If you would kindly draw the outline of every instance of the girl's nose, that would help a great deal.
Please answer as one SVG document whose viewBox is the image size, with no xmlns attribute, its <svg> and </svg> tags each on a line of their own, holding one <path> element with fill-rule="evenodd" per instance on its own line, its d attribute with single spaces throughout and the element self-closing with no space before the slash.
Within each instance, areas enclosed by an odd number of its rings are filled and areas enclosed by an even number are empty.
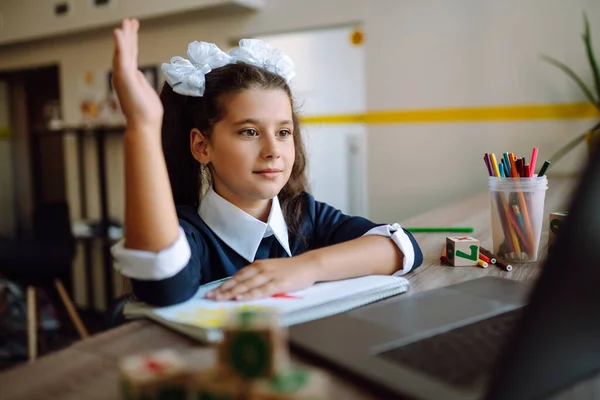
<svg viewBox="0 0 600 400">
<path fill-rule="evenodd" d="M 280 154 L 279 147 L 280 144 L 275 135 L 263 135 L 261 154 L 261 158 L 279 158 Z"/>
</svg>

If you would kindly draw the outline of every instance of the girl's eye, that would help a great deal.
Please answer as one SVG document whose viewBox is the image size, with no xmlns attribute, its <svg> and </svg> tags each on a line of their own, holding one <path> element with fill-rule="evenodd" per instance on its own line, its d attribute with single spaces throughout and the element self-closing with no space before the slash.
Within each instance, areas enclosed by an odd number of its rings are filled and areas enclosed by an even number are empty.
<svg viewBox="0 0 600 400">
<path fill-rule="evenodd" d="M 292 135 L 291 131 L 284 129 L 279 131 L 278 134 L 279 137 L 287 137 Z"/>
<path fill-rule="evenodd" d="M 258 136 L 258 132 L 254 129 L 246 129 L 239 132 L 242 136 L 250 137 L 254 137 Z"/>
</svg>

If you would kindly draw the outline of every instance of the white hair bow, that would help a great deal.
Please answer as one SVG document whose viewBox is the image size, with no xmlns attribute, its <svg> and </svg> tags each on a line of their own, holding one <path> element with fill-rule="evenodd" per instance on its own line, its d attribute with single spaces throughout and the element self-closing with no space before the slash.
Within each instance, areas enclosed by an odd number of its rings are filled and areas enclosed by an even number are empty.
<svg viewBox="0 0 600 400">
<path fill-rule="evenodd" d="M 282 76 L 288 84 L 295 75 L 295 67 L 290 57 L 278 49 L 272 47 L 264 41 L 257 39 L 241 39 L 239 43 L 239 47 L 232 50 L 230 54 L 236 62 L 242 62 L 266 69 L 271 72 Z"/>
<path fill-rule="evenodd" d="M 219 68 L 231 63 L 242 62 L 262 68 L 281 76 L 289 83 L 295 75 L 295 67 L 289 56 L 277 49 L 258 39 L 242 39 L 239 43 L 239 47 L 233 50 L 228 54 L 219 49 L 214 43 L 201 42 L 195 41 L 189 44 L 187 52 L 189 60 L 178 56 L 172 58 L 170 63 L 163 63 L 161 68 L 167 83 L 172 87 L 174 92 L 184 95 L 198 97 L 203 96 L 205 91 L 205 75 L 214 69 Z"/>
<path fill-rule="evenodd" d="M 163 63 L 161 68 L 167 82 L 172 87 L 174 92 L 184 95 L 200 97 L 204 94 L 205 88 L 205 75 L 213 69 L 224 66 L 233 62 L 232 57 L 218 48 L 214 43 L 201 42 L 195 41 L 188 45 L 187 53 L 189 60 L 178 56 L 172 58 L 170 64 Z"/>
</svg>

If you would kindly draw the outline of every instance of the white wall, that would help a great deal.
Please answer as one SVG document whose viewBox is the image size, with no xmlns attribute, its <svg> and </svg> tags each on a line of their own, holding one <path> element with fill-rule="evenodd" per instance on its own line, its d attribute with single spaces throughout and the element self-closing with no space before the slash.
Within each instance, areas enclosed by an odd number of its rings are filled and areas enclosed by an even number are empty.
<svg viewBox="0 0 600 400">
<path fill-rule="evenodd" d="M 574 102 L 585 100 L 578 89 L 563 73 L 539 60 L 539 53 L 545 53 L 565 61 L 591 80 L 582 42 L 582 10 L 587 10 L 595 40 L 596 54 L 600 54 L 600 3 L 593 0 L 457 0 L 453 1 L 437 0 L 413 1 L 379 0 L 366 13 L 367 46 L 367 106 L 369 110 L 440 108 Z M 510 122 L 401 124 L 369 127 L 370 216 L 377 220 L 398 220 L 485 188 L 486 175 L 482 158 L 484 152 L 515 152 L 529 157 L 532 147 L 539 146 L 542 161 L 575 135 L 590 127 L 591 121 L 520 121 Z M 553 171 L 575 171 L 584 151 L 577 151 L 556 166 Z"/>
<path fill-rule="evenodd" d="M 590 79 L 581 38 L 582 26 L 581 11 L 587 9 L 595 40 L 596 51 L 600 50 L 600 3 L 595 0 L 317 0 L 267 0 L 264 9 L 256 13 L 203 17 L 197 13 L 143 24 L 140 35 L 140 65 L 167 62 L 173 55 L 184 55 L 188 43 L 193 40 L 213 41 L 224 48 L 235 38 L 360 23 L 364 27 L 366 39 L 366 107 L 368 111 L 384 110 L 576 102 L 585 100 L 577 88 L 560 72 L 539 60 L 538 55 L 542 51 L 566 61 Z M 590 126 L 591 121 L 543 121 L 422 123 L 368 126 L 368 148 L 369 216 L 376 221 L 395 221 L 485 188 L 485 173 L 482 161 L 482 153 L 510 151 L 527 156 L 533 146 L 540 146 L 540 159 L 545 159 L 572 137 Z M 85 70 L 109 70 L 111 62 L 111 34 L 109 30 L 23 45 L 0 47 L 0 71 L 54 63 L 60 65 L 63 115 L 67 124 L 78 124 L 77 77 Z M 123 211 L 122 148 L 118 139 L 108 145 L 111 192 L 109 207 L 113 216 L 120 217 Z M 73 165 L 74 145 L 67 139 L 69 197 L 74 216 L 78 215 L 77 172 Z M 565 172 L 576 172 L 583 150 L 579 149 L 552 170 Z M 96 202 L 89 207 L 92 214 L 97 213 Z M 97 175 L 92 168 L 89 177 Z"/>
</svg>

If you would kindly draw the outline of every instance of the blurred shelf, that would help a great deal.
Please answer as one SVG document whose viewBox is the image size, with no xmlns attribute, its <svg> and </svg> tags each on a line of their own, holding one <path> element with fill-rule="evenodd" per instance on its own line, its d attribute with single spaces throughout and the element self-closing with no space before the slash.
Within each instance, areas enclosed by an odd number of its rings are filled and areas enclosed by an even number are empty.
<svg viewBox="0 0 600 400">
<path fill-rule="evenodd" d="M 68 126 L 58 129 L 35 128 L 31 130 L 31 134 L 37 136 L 48 136 L 67 135 L 72 134 L 93 136 L 96 135 L 123 135 L 127 126 L 122 125 L 114 126 L 103 126 L 99 125 L 97 126 Z"/>
</svg>

